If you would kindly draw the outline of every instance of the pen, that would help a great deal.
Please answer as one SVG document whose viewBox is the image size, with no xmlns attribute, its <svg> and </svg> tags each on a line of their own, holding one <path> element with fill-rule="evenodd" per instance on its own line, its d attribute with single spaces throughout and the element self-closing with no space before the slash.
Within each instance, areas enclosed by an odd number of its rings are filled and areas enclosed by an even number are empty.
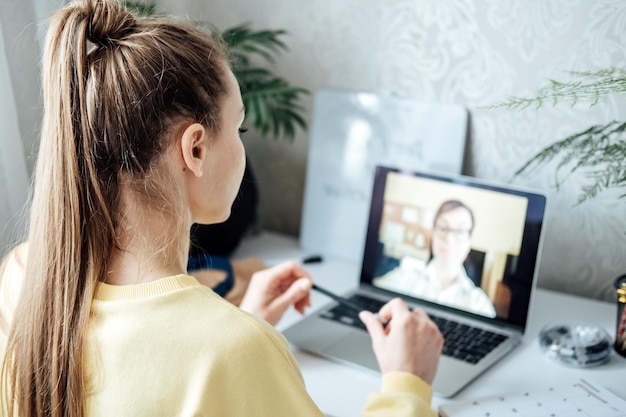
<svg viewBox="0 0 626 417">
<path fill-rule="evenodd" d="M 318 286 L 317 284 L 313 284 L 312 289 L 313 289 L 331 298 L 337 302 L 353 310 L 358 313 L 365 310 L 365 309 L 343 297 L 336 294 L 328 290 Z M 389 322 L 381 317 L 378 313 L 374 313 L 378 320 L 385 326 Z"/>
</svg>

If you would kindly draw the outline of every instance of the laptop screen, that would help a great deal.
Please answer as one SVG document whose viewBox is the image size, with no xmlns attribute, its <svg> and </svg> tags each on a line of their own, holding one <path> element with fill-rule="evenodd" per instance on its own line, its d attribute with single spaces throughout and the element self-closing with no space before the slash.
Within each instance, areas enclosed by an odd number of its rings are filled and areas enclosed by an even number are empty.
<svg viewBox="0 0 626 417">
<path fill-rule="evenodd" d="M 497 185 L 468 177 L 446 177 L 385 167 L 377 167 L 375 176 L 361 278 L 361 282 L 391 293 L 395 293 L 449 310 L 480 318 L 491 319 L 523 330 L 526 325 L 531 295 L 536 274 L 546 200 L 545 196 L 507 185 Z"/>
</svg>

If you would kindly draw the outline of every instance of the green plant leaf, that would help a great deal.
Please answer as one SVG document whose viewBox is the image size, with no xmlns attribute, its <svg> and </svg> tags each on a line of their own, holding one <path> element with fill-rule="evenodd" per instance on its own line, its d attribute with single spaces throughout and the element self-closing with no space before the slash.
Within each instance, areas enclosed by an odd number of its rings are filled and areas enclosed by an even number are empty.
<svg viewBox="0 0 626 417">
<path fill-rule="evenodd" d="M 229 49 L 235 75 L 241 87 L 243 103 L 246 107 L 247 123 L 264 135 L 270 135 L 276 138 L 284 137 L 292 141 L 295 136 L 296 126 L 306 130 L 306 123 L 303 116 L 304 110 L 299 101 L 305 95 L 309 94 L 308 90 L 290 85 L 286 80 L 273 73 L 270 69 L 252 65 L 253 57 L 257 57 L 269 64 L 275 62 L 275 55 L 288 49 L 280 38 L 287 33 L 283 30 L 269 30 L 253 31 L 245 24 L 223 31 L 222 36 Z"/>
<path fill-rule="evenodd" d="M 543 149 L 528 160 L 515 172 L 516 176 L 536 168 L 554 159 L 559 159 L 554 173 L 557 190 L 563 182 L 576 171 L 584 170 L 591 183 L 583 186 L 578 199 L 578 204 L 595 197 L 598 193 L 610 188 L 626 188 L 626 121 L 613 121 L 606 124 L 595 125 L 557 141 Z M 509 109 L 524 109 L 532 105 L 538 108 L 546 104 L 555 105 L 565 99 L 573 106 L 585 101 L 591 106 L 598 104 L 606 95 L 613 94 L 626 94 L 626 69 L 615 67 L 594 71 L 569 71 L 573 79 L 567 82 L 552 80 L 538 92 L 536 96 L 531 98 L 512 97 L 491 107 L 505 107 Z M 626 193 L 619 197 L 626 197 Z"/>
<path fill-rule="evenodd" d="M 279 37 L 287 33 L 283 30 L 267 30 L 253 31 L 246 25 L 241 25 L 236 27 L 228 29 L 222 32 L 222 37 L 229 49 L 230 53 L 235 65 L 241 65 L 246 66 L 250 64 L 250 58 L 255 55 L 259 56 L 269 63 L 273 63 L 275 55 L 288 49 Z"/>
<path fill-rule="evenodd" d="M 560 158 L 555 173 L 555 183 L 558 188 L 572 173 L 584 169 L 592 184 L 584 185 L 578 199 L 579 204 L 594 197 L 604 190 L 612 188 L 626 188 L 626 122 L 613 121 L 603 125 L 594 125 L 582 131 L 573 134 L 546 147 L 527 161 L 514 175 L 519 175 L 556 158 Z"/>
<path fill-rule="evenodd" d="M 291 140 L 295 137 L 296 127 L 306 128 L 306 123 L 301 114 L 303 110 L 299 103 L 300 96 L 309 92 L 304 89 L 291 86 L 282 79 L 270 76 L 263 76 L 258 78 L 248 79 L 242 82 L 242 99 L 247 110 L 247 123 L 265 135 L 271 134 L 275 137 L 284 137 Z M 263 71 L 257 72 L 264 75 Z"/>
<path fill-rule="evenodd" d="M 271 135 L 276 138 L 283 137 L 289 140 L 294 140 L 297 127 L 304 129 L 308 126 L 303 116 L 304 110 L 300 103 L 301 98 L 310 93 L 306 88 L 293 86 L 285 79 L 277 75 L 269 68 L 253 65 L 254 61 L 260 61 L 268 65 L 274 64 L 277 56 L 288 49 L 282 38 L 288 33 L 284 30 L 252 30 L 249 24 L 242 24 L 221 31 L 221 36 L 228 50 L 234 73 L 241 87 L 243 101 L 246 108 L 247 123 L 264 135 Z M 120 3 L 137 15 L 148 16 L 154 15 L 156 11 L 155 5 L 151 3 L 124 1 Z M 207 22 L 198 21 L 194 24 L 199 27 L 208 26 L 213 30 L 216 29 Z"/>
</svg>

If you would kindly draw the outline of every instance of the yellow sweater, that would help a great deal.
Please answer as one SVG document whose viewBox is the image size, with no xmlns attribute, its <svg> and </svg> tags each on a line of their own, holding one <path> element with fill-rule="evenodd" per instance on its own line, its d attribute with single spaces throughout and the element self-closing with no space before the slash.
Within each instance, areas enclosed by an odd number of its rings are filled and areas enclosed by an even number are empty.
<svg viewBox="0 0 626 417">
<path fill-rule="evenodd" d="M 89 416 L 215 416 L 238 417 L 319 416 L 323 415 L 307 393 L 300 371 L 285 338 L 270 325 L 238 309 L 190 276 L 179 275 L 144 284 L 121 286 L 100 284 L 92 306 L 93 319 L 85 369 L 90 381 L 88 404 Z M 429 386 L 413 375 L 402 373 L 392 373 L 384 375 L 382 392 L 369 395 L 362 416 L 436 416 L 429 406 L 432 393 Z M 12 269 L 2 279 L 4 284 L 17 278 Z M 0 336 L 0 354 L 4 352 L 3 340 Z M 7 295 L 0 293 L 0 301 Z"/>
</svg>

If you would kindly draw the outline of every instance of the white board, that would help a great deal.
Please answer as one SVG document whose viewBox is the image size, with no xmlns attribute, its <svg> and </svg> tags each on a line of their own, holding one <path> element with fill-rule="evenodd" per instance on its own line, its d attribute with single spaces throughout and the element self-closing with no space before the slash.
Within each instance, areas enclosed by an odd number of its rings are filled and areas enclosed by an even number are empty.
<svg viewBox="0 0 626 417">
<path fill-rule="evenodd" d="M 461 174 L 467 127 L 467 110 L 461 106 L 456 105 L 425 102 L 413 99 L 342 90 L 322 89 L 315 94 L 307 163 L 305 190 L 300 236 L 300 245 L 309 252 L 344 260 L 359 262 L 363 252 L 375 166 L 380 165 L 408 169 L 425 170 L 443 173 Z"/>
</svg>

